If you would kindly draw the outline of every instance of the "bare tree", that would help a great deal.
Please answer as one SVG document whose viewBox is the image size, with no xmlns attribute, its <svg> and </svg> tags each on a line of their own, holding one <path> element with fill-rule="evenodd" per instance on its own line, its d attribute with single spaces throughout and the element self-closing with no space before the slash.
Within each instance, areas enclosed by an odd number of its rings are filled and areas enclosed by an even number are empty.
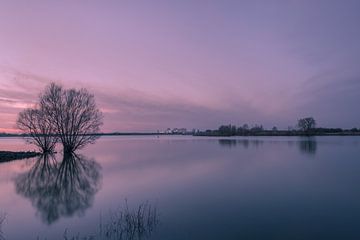
<svg viewBox="0 0 360 240">
<path fill-rule="evenodd" d="M 98 133 L 102 124 L 102 114 L 96 105 L 94 95 L 90 94 L 86 89 L 75 90 L 77 89 L 63 89 L 63 87 L 53 83 L 51 83 L 40 96 L 40 109 L 50 121 L 63 145 L 64 153 L 71 153 L 83 147 L 87 144 L 92 143 L 99 137 L 96 133 Z"/>
<path fill-rule="evenodd" d="M 303 118 L 298 120 L 298 124 L 297 124 L 300 129 L 301 130 L 305 132 L 308 132 L 315 128 L 316 124 L 316 122 L 314 118 L 312 117 L 306 117 L 308 118 Z"/>
<path fill-rule="evenodd" d="M 99 110 L 96 105 L 94 96 L 85 89 L 75 90 L 77 89 L 66 89 L 52 82 L 40 96 L 37 107 L 26 109 L 19 114 L 17 122 L 17 127 L 29 136 L 28 141 L 40 147 L 44 153 L 53 152 L 56 143 L 60 141 L 63 145 L 64 153 L 71 153 L 83 147 L 87 144 L 92 143 L 99 137 L 98 133 L 102 124 L 102 114 Z"/>
<path fill-rule="evenodd" d="M 49 118 L 40 110 L 36 108 L 32 109 L 28 108 L 20 112 L 17 120 L 17 124 L 18 128 L 22 130 L 26 134 L 28 135 L 27 141 L 34 144 L 40 148 L 43 153 L 48 153 L 53 152 L 58 138 L 54 134 L 54 130 L 53 125 L 49 122 Z"/>
</svg>

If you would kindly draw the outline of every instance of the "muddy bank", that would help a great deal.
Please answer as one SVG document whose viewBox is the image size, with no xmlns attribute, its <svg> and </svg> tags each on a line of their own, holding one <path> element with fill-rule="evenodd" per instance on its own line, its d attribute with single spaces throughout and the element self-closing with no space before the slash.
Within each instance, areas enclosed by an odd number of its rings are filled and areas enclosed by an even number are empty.
<svg viewBox="0 0 360 240">
<path fill-rule="evenodd" d="M 6 162 L 10 161 L 23 159 L 35 157 L 41 155 L 41 153 L 37 152 L 30 151 L 24 152 L 18 152 L 4 151 L 0 151 L 0 163 L 2 162 Z"/>
</svg>

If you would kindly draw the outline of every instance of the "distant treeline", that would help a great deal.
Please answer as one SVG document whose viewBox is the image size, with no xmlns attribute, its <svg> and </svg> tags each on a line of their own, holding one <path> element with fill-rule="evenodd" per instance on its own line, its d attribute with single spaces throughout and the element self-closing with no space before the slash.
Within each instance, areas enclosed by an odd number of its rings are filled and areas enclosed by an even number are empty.
<svg viewBox="0 0 360 240">
<path fill-rule="evenodd" d="M 84 135 L 107 136 L 115 136 L 138 135 L 182 135 L 205 136 L 299 136 L 322 135 L 360 135 L 360 128 L 343 129 L 341 128 L 332 128 L 316 127 L 316 120 L 312 117 L 305 117 L 307 118 L 302 118 L 297 121 L 296 127 L 290 127 L 286 130 L 280 130 L 275 126 L 271 129 L 266 129 L 261 125 L 256 124 L 250 127 L 246 124 L 239 126 L 234 125 L 230 124 L 226 125 L 222 125 L 217 129 L 213 130 L 209 129 L 204 131 L 196 130 L 189 132 L 180 132 L 172 133 L 162 132 L 149 132 L 145 133 L 139 132 L 120 132 L 106 133 L 84 134 Z M 29 134 L 18 134 L 0 133 L 0 137 L 29 137 Z M 57 134 L 49 134 L 54 136 Z"/>
<path fill-rule="evenodd" d="M 336 128 L 332 128 L 316 127 L 317 123 L 313 117 L 306 117 L 298 119 L 296 127 L 289 127 L 288 130 L 278 130 L 278 128 L 274 126 L 270 131 L 270 129 L 266 129 L 261 125 L 253 125 L 251 128 L 247 123 L 241 126 L 231 125 L 232 124 L 225 125 L 221 125 L 218 129 L 214 130 L 197 131 L 193 134 L 196 136 L 302 136 L 325 135 L 360 135 L 360 129 L 356 128 L 348 129 Z"/>
<path fill-rule="evenodd" d="M 305 129 L 298 129 L 278 130 L 275 126 L 271 130 L 267 129 L 264 129 L 262 125 L 257 125 L 250 127 L 246 124 L 240 127 L 234 125 L 228 124 L 230 125 L 221 125 L 218 129 L 214 130 L 197 131 L 194 135 L 199 136 L 300 136 L 305 135 L 303 136 L 314 135 L 360 135 L 360 129 L 356 128 L 349 129 L 335 128 L 322 128 L 324 127 Z"/>
</svg>

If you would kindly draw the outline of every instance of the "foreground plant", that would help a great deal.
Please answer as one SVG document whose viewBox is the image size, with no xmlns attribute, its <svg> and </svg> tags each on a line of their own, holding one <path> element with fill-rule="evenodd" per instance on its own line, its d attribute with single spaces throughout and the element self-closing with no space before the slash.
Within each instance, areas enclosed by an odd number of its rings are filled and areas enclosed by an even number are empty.
<svg viewBox="0 0 360 240">
<path fill-rule="evenodd" d="M 131 209 L 128 205 L 127 201 L 125 201 L 125 206 L 115 211 L 110 211 L 109 218 L 104 222 L 100 220 L 99 228 L 99 232 L 96 234 L 86 236 L 82 236 L 78 235 L 69 238 L 67 229 L 64 234 L 64 240 L 133 240 L 139 240 L 146 239 L 150 238 L 159 223 L 159 215 L 156 207 L 151 204 L 147 201 L 139 205 L 135 208 Z"/>
</svg>

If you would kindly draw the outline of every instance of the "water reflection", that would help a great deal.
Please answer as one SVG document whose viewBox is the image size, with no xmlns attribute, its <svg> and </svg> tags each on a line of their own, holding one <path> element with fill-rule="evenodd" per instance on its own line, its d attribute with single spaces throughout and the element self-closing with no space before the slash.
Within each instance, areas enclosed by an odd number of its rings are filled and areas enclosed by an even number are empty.
<svg viewBox="0 0 360 240">
<path fill-rule="evenodd" d="M 232 148 L 230 147 L 236 147 L 237 143 L 237 141 L 233 139 L 219 139 L 218 141 L 221 146 Z"/>
<path fill-rule="evenodd" d="M 220 146 L 228 148 L 232 148 L 239 147 L 248 148 L 249 146 L 257 148 L 262 146 L 265 142 L 263 140 L 253 139 L 255 140 L 241 139 L 218 139 L 218 142 Z M 306 154 L 315 155 L 317 150 L 317 142 L 315 137 L 307 137 L 305 138 L 298 139 L 291 141 L 287 141 L 288 146 L 291 147 L 296 143 L 298 147 L 301 152 Z M 283 142 L 279 141 L 272 141 L 270 142 L 280 144 Z"/>
<path fill-rule="evenodd" d="M 219 139 L 218 141 L 220 145 L 221 146 L 230 148 L 240 146 L 246 148 L 248 148 L 250 145 L 256 147 L 256 148 L 262 145 L 264 142 L 263 140 L 253 139 L 255 140 L 243 139 L 237 139 L 239 140 L 231 139 Z"/>
<path fill-rule="evenodd" d="M 17 193 L 29 199 L 37 210 L 43 222 L 50 224 L 54 223 L 61 217 L 70 217 L 75 214 L 79 215 L 83 215 L 86 209 L 91 206 L 96 192 L 100 189 L 100 183 L 101 177 L 99 164 L 93 160 L 86 159 L 83 155 L 71 154 L 64 156 L 61 162 L 56 161 L 54 155 L 44 155 L 39 158 L 28 172 L 18 175 L 15 181 Z"/>
<path fill-rule="evenodd" d="M 5 214 L 3 213 L 1 214 L 0 215 L 0 240 L 6 239 L 5 238 L 3 235 L 2 226 L 5 220 Z"/>
<path fill-rule="evenodd" d="M 233 147 L 237 147 L 238 145 L 243 147 L 248 148 L 250 141 L 247 139 L 240 140 L 230 139 L 219 139 L 218 141 L 220 145 L 220 146 L 225 147 L 231 148 Z M 251 142 L 251 143 L 258 144 L 259 141 L 256 141 L 256 143 L 252 141 Z"/>
<path fill-rule="evenodd" d="M 315 155 L 317 150 L 317 143 L 315 138 L 311 137 L 306 137 L 308 138 L 304 138 L 299 141 L 298 140 L 298 145 L 301 152 L 306 154 Z"/>
</svg>

